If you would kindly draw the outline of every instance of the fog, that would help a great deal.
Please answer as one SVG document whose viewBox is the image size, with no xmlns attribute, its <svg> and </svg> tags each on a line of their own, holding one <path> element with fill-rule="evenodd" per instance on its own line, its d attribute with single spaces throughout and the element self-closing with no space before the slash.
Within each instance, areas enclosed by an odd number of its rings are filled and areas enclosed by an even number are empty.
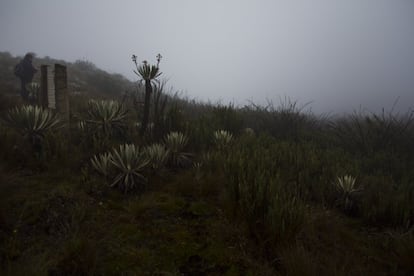
<svg viewBox="0 0 414 276">
<path fill-rule="evenodd" d="M 136 54 L 139 60 L 147 60 L 154 63 L 156 54 L 161 53 L 164 57 L 160 65 L 163 76 L 169 79 L 169 84 L 191 98 L 226 103 L 231 102 L 242 105 L 252 101 L 262 105 L 271 100 L 277 104 L 280 98 L 288 97 L 302 104 L 309 102 L 314 112 L 348 112 L 361 107 L 377 112 L 383 107 L 389 110 L 398 98 L 397 109 L 405 111 L 414 105 L 414 0 L 258 0 L 254 1 L 232 0 L 153 0 L 149 1 L 127 0 L 120 1 L 98 0 L 39 0 L 35 1 L 19 0 L 0 0 L 0 51 L 8 51 L 14 55 L 22 55 L 31 50 L 39 56 L 48 56 L 69 61 L 80 59 L 91 61 L 100 68 L 113 73 L 120 73 L 132 80 L 138 80 L 133 71 L 132 54 Z"/>
</svg>

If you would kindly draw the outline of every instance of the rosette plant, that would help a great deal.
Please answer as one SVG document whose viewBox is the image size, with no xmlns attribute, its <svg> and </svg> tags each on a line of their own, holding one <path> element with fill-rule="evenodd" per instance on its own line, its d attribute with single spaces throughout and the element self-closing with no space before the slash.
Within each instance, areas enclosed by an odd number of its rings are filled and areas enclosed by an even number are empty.
<svg viewBox="0 0 414 276">
<path fill-rule="evenodd" d="M 214 139 L 215 143 L 219 149 L 223 149 L 229 145 L 231 143 L 233 139 L 233 135 L 228 131 L 224 130 L 218 130 L 214 132 Z"/>
<path fill-rule="evenodd" d="M 117 186 L 126 193 L 131 190 L 136 189 L 141 189 L 141 190 L 145 187 L 147 180 L 143 174 L 149 162 L 145 155 L 140 151 L 138 147 L 132 144 L 126 144 L 118 146 L 120 148 L 114 148 L 111 154 L 111 161 L 114 167 L 115 175 L 114 180 L 111 185 L 111 187 Z"/>
<path fill-rule="evenodd" d="M 165 146 L 161 144 L 157 143 L 146 147 L 144 150 L 144 154 L 148 159 L 150 163 L 149 165 L 153 171 L 158 171 L 163 169 L 166 163 L 168 158 L 169 152 Z"/>
<path fill-rule="evenodd" d="M 38 99 L 40 90 L 40 85 L 38 83 L 34 82 L 30 83 L 29 83 L 27 88 L 29 93 L 29 98 L 31 101 L 31 103 L 35 103 Z"/>
<path fill-rule="evenodd" d="M 192 154 L 184 151 L 187 144 L 188 140 L 187 136 L 180 132 L 171 132 L 164 138 L 164 143 L 169 152 L 169 160 L 170 164 L 174 167 L 186 167 L 191 164 L 191 158 Z"/>
<path fill-rule="evenodd" d="M 99 173 L 105 177 L 106 180 L 109 177 L 112 166 L 112 154 L 109 152 L 105 153 L 99 154 L 98 155 L 94 155 L 91 159 L 91 163 L 94 169 Z"/>
<path fill-rule="evenodd" d="M 7 126 L 14 129 L 24 136 L 24 138 L 31 142 L 33 147 L 41 145 L 45 137 L 48 133 L 57 129 L 63 126 L 57 114 L 52 111 L 48 109 L 44 109 L 37 106 L 25 105 L 20 107 L 16 107 L 5 114 L 4 120 Z"/>
<path fill-rule="evenodd" d="M 150 107 L 151 95 L 153 90 L 152 83 L 154 81 L 162 74 L 159 70 L 159 64 L 162 57 L 159 53 L 156 57 L 157 59 L 157 65 L 151 65 L 146 61 L 144 60 L 141 65 L 138 65 L 137 59 L 137 55 L 132 55 L 132 61 L 134 62 L 136 69 L 134 72 L 145 84 L 145 89 L 144 110 L 143 117 L 140 131 L 143 135 L 145 132 L 149 121 Z"/>
<path fill-rule="evenodd" d="M 87 118 L 85 121 L 95 127 L 96 130 L 104 135 L 104 137 L 109 137 L 113 135 L 116 131 L 122 131 L 125 127 L 125 123 L 127 112 L 119 102 L 111 100 L 107 101 L 103 100 L 90 100 L 88 103 L 88 109 Z"/>
<path fill-rule="evenodd" d="M 338 200 L 340 205 L 345 211 L 349 211 L 354 207 L 355 199 L 356 194 L 360 192 L 361 190 L 356 187 L 356 178 L 352 176 L 348 175 L 346 175 L 341 177 L 337 177 L 336 182 L 334 182 L 334 184 L 339 194 L 339 198 Z"/>
</svg>

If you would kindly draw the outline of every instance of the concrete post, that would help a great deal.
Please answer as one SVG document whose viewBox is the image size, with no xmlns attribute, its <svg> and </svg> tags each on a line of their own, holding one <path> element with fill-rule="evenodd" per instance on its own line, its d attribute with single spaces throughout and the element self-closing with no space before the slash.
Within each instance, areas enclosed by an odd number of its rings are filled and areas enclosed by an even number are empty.
<svg viewBox="0 0 414 276">
<path fill-rule="evenodd" d="M 70 115 L 69 100 L 67 80 L 66 68 L 67 67 L 59 64 L 55 64 L 54 68 L 49 65 L 41 65 L 41 87 L 38 102 L 42 107 L 47 108 L 54 109 L 61 114 L 65 121 L 69 122 Z"/>
</svg>

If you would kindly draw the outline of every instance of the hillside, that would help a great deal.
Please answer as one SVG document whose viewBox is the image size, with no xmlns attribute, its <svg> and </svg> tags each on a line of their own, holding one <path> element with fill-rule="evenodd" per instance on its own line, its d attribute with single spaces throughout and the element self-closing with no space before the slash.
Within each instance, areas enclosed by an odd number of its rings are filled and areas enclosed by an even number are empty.
<svg viewBox="0 0 414 276">
<path fill-rule="evenodd" d="M 133 86 L 133 83 L 121 75 L 119 74 L 110 74 L 98 68 L 92 63 L 88 61 L 78 60 L 74 62 L 68 62 L 47 57 L 36 57 L 34 60 L 34 66 L 39 69 L 41 65 L 46 65 L 58 63 L 67 66 L 68 81 L 69 91 L 72 93 L 83 94 L 89 96 L 107 98 L 116 98 L 121 96 L 126 90 L 130 90 Z M 13 67 L 20 61 L 22 57 L 13 56 L 7 52 L 0 52 L 0 94 L 18 95 L 19 87 L 19 81 L 13 74 Z M 35 75 L 34 81 L 39 83 L 40 77 L 40 73 Z"/>
<path fill-rule="evenodd" d="M 119 75 L 111 75 L 86 62 L 68 63 L 57 61 L 68 66 L 72 90 L 70 97 L 71 118 L 65 122 L 53 111 L 15 101 L 0 101 L 0 275 L 317 275 L 414 275 L 414 114 L 373 113 L 355 113 L 339 118 L 318 117 L 305 111 L 289 100 L 278 106 L 269 105 L 264 107 L 253 104 L 241 107 L 197 103 L 166 93 L 163 82 L 154 82 L 148 128 L 141 132 L 143 106 L 132 93 L 119 100 L 120 91 L 131 84 Z M 2 65 L 3 74 L 1 91 L 8 94 L 15 89 L 10 70 L 18 59 L 4 53 Z"/>
</svg>

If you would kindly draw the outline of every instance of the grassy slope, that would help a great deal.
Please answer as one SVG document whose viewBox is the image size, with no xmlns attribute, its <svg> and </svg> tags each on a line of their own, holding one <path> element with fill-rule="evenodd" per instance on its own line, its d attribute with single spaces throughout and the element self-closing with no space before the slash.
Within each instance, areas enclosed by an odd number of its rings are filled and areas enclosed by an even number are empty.
<svg viewBox="0 0 414 276">
<path fill-rule="evenodd" d="M 206 273 L 221 274 L 225 272 L 243 274 L 265 268 L 250 259 L 246 254 L 237 229 L 228 223 L 212 197 L 200 197 L 193 186 L 184 185 L 179 177 L 173 177 L 168 181 L 161 181 L 149 191 L 141 196 L 126 196 L 116 191 L 104 189 L 102 183 L 82 182 L 79 178 L 67 172 L 56 172 L 55 176 L 49 174 L 28 176 L 3 174 L 0 202 L 2 203 L 1 227 L 3 270 L 2 275 L 52 274 L 57 275 L 67 274 L 74 275 L 130 272 L 140 275 L 144 273 L 154 274 L 167 272 L 172 274 L 187 273 Z"/>
<path fill-rule="evenodd" d="M 237 220 L 231 213 L 223 186 L 227 184 L 218 171 L 199 179 L 192 170 L 172 173 L 161 178 L 151 178 L 150 189 L 141 195 L 124 195 L 107 187 L 102 181 L 81 172 L 75 168 L 63 170 L 64 165 L 54 164 L 42 172 L 33 173 L 27 170 L 11 169 L 4 159 L 0 161 L 0 275 L 9 275 L 200 275 L 410 275 L 414 268 L 412 263 L 414 240 L 402 231 L 367 228 L 360 220 L 343 214 L 334 209 L 323 209 L 317 205 L 307 206 L 306 221 L 295 242 L 276 249 L 276 257 L 266 258 L 269 248 L 265 241 L 256 240 L 250 236 L 242 219 Z M 85 84 L 101 83 L 104 74 L 85 79 Z M 84 63 L 85 69 L 78 71 L 80 77 L 96 70 Z M 1 148 L 13 145 L 12 135 Z M 2 80 L 10 80 L 9 71 Z M 7 162 L 15 156 L 7 155 Z M 10 84 L 2 84 L 0 79 L 0 88 Z M 101 89 L 95 88 L 89 89 L 96 92 Z M 3 104 L 4 109 L 12 104 Z M 10 149 L 7 154 L 16 154 Z M 250 118 L 255 122 L 254 113 Z"/>
<path fill-rule="evenodd" d="M 194 174 L 186 172 L 153 181 L 151 189 L 142 195 L 124 195 L 97 182 L 67 171 L 57 171 L 53 173 L 25 176 L 20 173 L 2 173 L 0 199 L 1 205 L 2 275 L 94 275 L 127 273 L 131 275 L 270 275 L 278 273 L 292 275 L 388 275 L 401 259 L 387 249 L 387 235 L 365 229 L 358 223 L 331 211 L 310 209 L 308 221 L 300 237 L 300 245 L 281 249 L 280 258 L 268 263 L 261 258 L 260 246 L 253 245 L 245 235 L 242 225 L 229 222 L 224 211 L 219 177 L 211 177 L 199 182 L 195 181 Z"/>
<path fill-rule="evenodd" d="M 91 62 L 80 60 L 73 62 L 68 62 L 47 57 L 36 57 L 33 63 L 36 68 L 40 69 L 40 65 L 51 65 L 58 63 L 67 66 L 68 82 L 69 91 L 77 92 L 81 94 L 97 97 L 121 97 L 126 90 L 130 90 L 133 85 L 134 84 L 121 75 L 117 74 L 111 74 L 98 68 Z M 22 57 L 15 57 L 6 52 L 0 52 L 0 96 L 3 94 L 14 95 L 19 96 L 20 82 L 13 74 L 13 67 L 20 61 Z M 40 83 L 40 71 L 34 77 L 33 81 Z"/>
</svg>

